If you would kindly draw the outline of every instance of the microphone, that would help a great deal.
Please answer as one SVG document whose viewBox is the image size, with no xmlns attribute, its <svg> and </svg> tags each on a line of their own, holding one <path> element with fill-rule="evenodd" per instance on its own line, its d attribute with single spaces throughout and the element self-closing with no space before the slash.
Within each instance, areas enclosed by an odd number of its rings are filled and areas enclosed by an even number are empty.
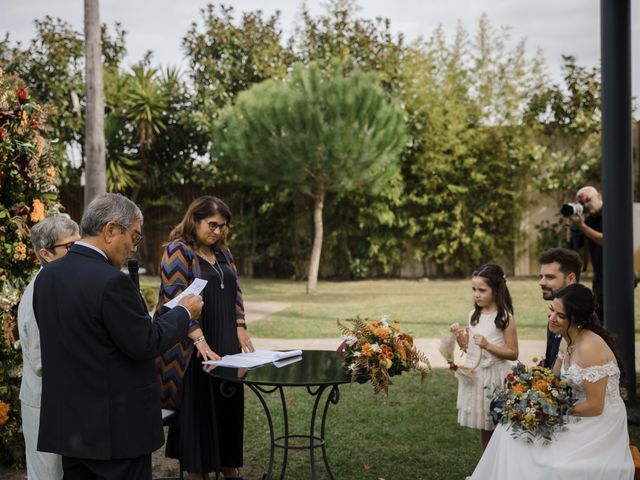
<svg viewBox="0 0 640 480">
<path fill-rule="evenodd" d="M 138 273 L 139 269 L 139 263 L 137 259 L 129 259 L 127 265 L 128 270 L 130 278 L 138 290 L 140 290 L 139 275 Z"/>
</svg>

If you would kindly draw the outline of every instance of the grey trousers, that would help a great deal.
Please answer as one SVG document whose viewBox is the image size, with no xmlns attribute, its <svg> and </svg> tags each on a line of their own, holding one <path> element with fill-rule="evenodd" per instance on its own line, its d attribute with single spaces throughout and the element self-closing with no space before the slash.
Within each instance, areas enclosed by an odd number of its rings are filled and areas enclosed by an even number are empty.
<svg viewBox="0 0 640 480">
<path fill-rule="evenodd" d="M 63 477 L 63 473 L 61 456 L 55 454 L 37 451 L 37 445 L 40 414 L 40 408 L 30 406 L 23 403 L 21 405 L 22 410 L 23 434 L 25 439 L 27 470 L 27 476 L 29 480 L 61 480 Z"/>
</svg>

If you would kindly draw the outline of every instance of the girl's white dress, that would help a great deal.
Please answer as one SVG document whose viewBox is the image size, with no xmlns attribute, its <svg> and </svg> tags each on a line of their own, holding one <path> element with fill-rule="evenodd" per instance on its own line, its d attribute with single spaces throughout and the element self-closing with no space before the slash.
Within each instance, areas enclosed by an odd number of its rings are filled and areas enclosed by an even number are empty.
<svg viewBox="0 0 640 480">
<path fill-rule="evenodd" d="M 630 454 L 626 412 L 625 406 L 619 392 L 620 371 L 614 361 L 607 364 L 582 368 L 575 364 L 562 368 L 561 376 L 567 380 L 579 402 L 585 400 L 584 382 L 594 382 L 608 376 L 604 408 L 601 415 L 571 420 L 566 431 L 558 433 L 552 443 L 544 446 L 540 440 L 530 444 L 520 438 L 513 438 L 505 425 L 499 425 L 493 433 L 491 440 L 471 478 L 475 480 L 539 480 L 632 480 L 634 476 L 634 465 Z"/>
<path fill-rule="evenodd" d="M 497 357 L 477 346 L 473 340 L 473 335 L 481 334 L 491 343 L 501 347 L 505 345 L 504 332 L 496 327 L 495 320 L 497 313 L 481 314 L 478 324 L 471 326 L 470 321 L 472 311 L 469 315 L 469 341 L 466 356 L 462 368 L 455 373 L 458 378 L 458 394 L 457 399 L 458 421 L 461 426 L 487 430 L 494 430 L 494 425 L 489 416 L 490 395 L 495 385 L 500 385 L 510 370 L 510 362 Z"/>
</svg>

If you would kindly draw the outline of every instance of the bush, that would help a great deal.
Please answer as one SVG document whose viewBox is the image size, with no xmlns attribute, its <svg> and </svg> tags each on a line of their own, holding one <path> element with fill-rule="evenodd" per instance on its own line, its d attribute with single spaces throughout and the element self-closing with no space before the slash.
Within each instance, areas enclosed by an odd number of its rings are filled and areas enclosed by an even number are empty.
<svg viewBox="0 0 640 480">
<path fill-rule="evenodd" d="M 7 76 L 0 68 L 0 450 L 10 454 L 13 461 L 20 463 L 23 448 L 15 448 L 22 443 L 19 391 L 22 368 L 22 360 L 17 332 L 17 307 L 24 288 L 38 266 L 38 261 L 30 246 L 30 230 L 33 225 L 50 214 L 58 213 L 60 209 L 56 184 L 58 172 L 51 161 L 49 145 L 43 136 L 45 114 L 41 108 L 29 100 L 29 94 L 18 79 Z"/>
</svg>

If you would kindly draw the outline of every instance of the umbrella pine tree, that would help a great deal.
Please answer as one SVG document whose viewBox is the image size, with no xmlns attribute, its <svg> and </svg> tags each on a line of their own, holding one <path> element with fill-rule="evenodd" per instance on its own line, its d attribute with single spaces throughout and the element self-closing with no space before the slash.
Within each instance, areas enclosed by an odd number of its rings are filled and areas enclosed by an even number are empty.
<svg viewBox="0 0 640 480">
<path fill-rule="evenodd" d="M 399 106 L 390 101 L 373 74 L 354 70 L 347 73 L 341 68 L 335 67 L 326 73 L 313 63 L 307 66 L 297 65 L 285 80 L 272 79 L 258 84 L 239 95 L 236 102 L 221 115 L 216 131 L 213 154 L 218 161 L 226 163 L 247 184 L 280 188 L 286 187 L 300 192 L 311 198 L 314 203 L 314 239 L 309 263 L 307 293 L 315 293 L 322 249 L 323 229 L 323 208 L 326 195 L 332 192 L 347 192 L 363 186 L 375 193 L 385 186 L 394 176 L 399 175 L 399 156 L 405 142 L 405 130 L 403 112 Z"/>
</svg>

